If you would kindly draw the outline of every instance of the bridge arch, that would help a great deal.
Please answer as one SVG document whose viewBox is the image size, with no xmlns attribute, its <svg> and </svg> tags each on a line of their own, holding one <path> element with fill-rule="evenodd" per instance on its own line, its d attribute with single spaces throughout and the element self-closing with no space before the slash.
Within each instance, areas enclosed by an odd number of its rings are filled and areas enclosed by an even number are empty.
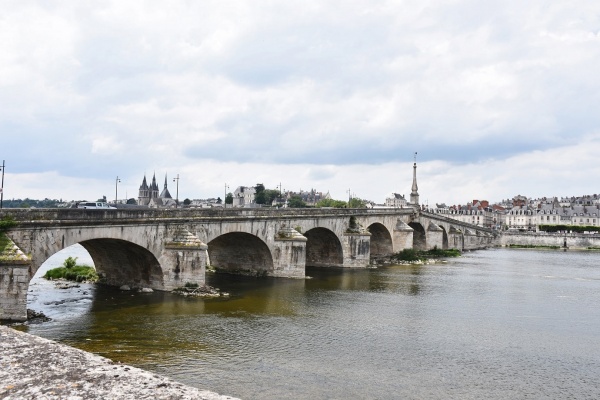
<svg viewBox="0 0 600 400">
<path fill-rule="evenodd" d="M 306 249 L 306 266 L 328 267 L 335 266 L 340 267 L 344 266 L 342 245 L 337 235 L 332 231 L 325 228 L 318 227 L 309 230 L 303 234 L 307 238 Z"/>
<path fill-rule="evenodd" d="M 159 262 L 153 253 L 147 249 L 137 244 L 125 240 L 106 238 L 83 240 L 79 242 L 68 243 L 64 246 L 56 246 L 47 248 L 45 252 L 40 252 L 31 265 L 30 279 L 34 277 L 42 265 L 51 257 L 76 244 L 80 244 L 89 254 L 93 261 L 95 269 L 100 276 L 103 284 L 114 286 L 128 285 L 134 288 L 163 288 L 163 271 Z"/>
<path fill-rule="evenodd" d="M 272 254 L 266 243 L 256 236 L 245 232 L 231 232 L 219 236 L 208 243 L 208 256 L 210 265 L 214 267 L 219 271 L 230 273 L 258 275 L 270 275 L 274 269 Z"/>
<path fill-rule="evenodd" d="M 141 246 L 124 240 L 103 238 L 101 239 L 95 239 L 85 240 L 79 243 L 82 246 L 88 251 L 94 263 L 97 272 L 102 278 L 103 283 L 114 286 L 128 285 L 132 287 L 148 287 L 159 288 L 163 286 L 163 271 L 159 262 L 153 253 Z"/>
<path fill-rule="evenodd" d="M 381 223 L 376 223 L 370 224 L 367 229 L 371 234 L 370 241 L 370 258 L 376 258 L 386 256 L 393 254 L 393 244 L 392 237 L 388 229 Z"/>
<path fill-rule="evenodd" d="M 427 250 L 426 231 L 422 224 L 418 222 L 411 222 L 408 224 L 413 230 L 413 248 L 417 250 Z"/>
</svg>

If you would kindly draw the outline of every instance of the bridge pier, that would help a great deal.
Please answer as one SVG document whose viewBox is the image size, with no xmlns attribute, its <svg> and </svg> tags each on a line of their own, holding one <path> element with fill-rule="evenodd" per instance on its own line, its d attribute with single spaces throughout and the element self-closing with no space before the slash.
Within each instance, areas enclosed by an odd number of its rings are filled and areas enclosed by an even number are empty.
<svg viewBox="0 0 600 400">
<path fill-rule="evenodd" d="M 0 253 L 0 320 L 4 320 L 27 321 L 27 294 L 30 281 L 32 277 L 31 266 L 31 261 L 15 243 L 7 236 L 0 231 L 0 239 L 5 239 L 7 243 L 2 253 Z"/>
<path fill-rule="evenodd" d="M 342 245 L 344 250 L 343 266 L 353 268 L 362 268 L 367 267 L 370 263 L 370 239 L 371 235 L 368 231 L 361 229 L 361 232 L 346 232 L 343 237 Z"/>
<path fill-rule="evenodd" d="M 473 250 L 478 248 L 478 239 L 476 233 L 469 229 L 466 229 L 464 235 L 463 239 L 464 241 L 464 249 L 467 250 Z"/>
<path fill-rule="evenodd" d="M 427 229 L 427 239 L 426 237 L 427 250 L 430 250 L 436 248 L 440 249 L 444 249 L 443 238 L 444 230 L 437 225 L 431 222 Z"/>
<path fill-rule="evenodd" d="M 461 231 L 455 228 L 456 227 L 451 227 L 448 233 L 448 240 L 449 248 L 454 249 L 456 249 L 462 251 L 464 248 L 464 237 Z"/>
<path fill-rule="evenodd" d="M 27 294 L 30 278 L 30 261 L 11 261 L 6 263 L 0 263 L 0 320 L 4 320 L 27 321 Z"/>
<path fill-rule="evenodd" d="M 295 278 L 305 278 L 306 256 L 306 248 L 307 238 L 301 234 L 295 229 L 285 226 L 280 229 L 275 238 L 274 243 L 274 247 L 272 251 L 273 267 L 272 276 L 278 277 Z"/>
<path fill-rule="evenodd" d="M 183 287 L 188 284 L 201 286 L 205 284 L 206 267 L 208 257 L 207 252 L 208 246 L 198 239 L 195 235 L 184 229 L 179 229 L 174 235 L 172 240 L 165 243 L 163 251 L 159 261 L 163 270 L 163 287 L 156 289 L 169 291 L 179 287 Z"/>
<path fill-rule="evenodd" d="M 413 249 L 413 237 L 414 229 L 412 228 L 402 220 L 398 219 L 395 227 L 393 231 L 393 248 L 396 253 L 401 251 L 405 249 Z"/>
</svg>

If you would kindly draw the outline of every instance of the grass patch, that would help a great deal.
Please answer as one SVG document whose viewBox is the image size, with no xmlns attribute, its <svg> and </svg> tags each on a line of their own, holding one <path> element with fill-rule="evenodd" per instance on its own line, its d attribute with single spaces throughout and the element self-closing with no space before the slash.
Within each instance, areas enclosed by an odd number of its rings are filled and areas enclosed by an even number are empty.
<svg viewBox="0 0 600 400">
<path fill-rule="evenodd" d="M 399 261 L 410 262 L 425 261 L 429 259 L 435 259 L 451 257 L 458 257 L 462 254 L 459 250 L 455 249 L 441 249 L 434 247 L 433 249 L 424 251 L 420 250 L 412 249 L 405 249 L 397 253 L 392 256 L 392 261 Z"/>
</svg>

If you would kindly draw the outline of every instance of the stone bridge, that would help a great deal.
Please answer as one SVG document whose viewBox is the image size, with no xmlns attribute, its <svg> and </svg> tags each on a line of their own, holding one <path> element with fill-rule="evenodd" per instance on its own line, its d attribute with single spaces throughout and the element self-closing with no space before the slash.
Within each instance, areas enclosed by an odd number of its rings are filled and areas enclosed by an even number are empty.
<svg viewBox="0 0 600 400">
<path fill-rule="evenodd" d="M 417 208 L 381 209 L 227 209 L 223 210 L 149 209 L 86 210 L 82 209 L 0 209 L 0 221 L 9 219 L 17 223 L 4 232 L 12 248 L 0 256 L 0 319 L 26 320 L 26 299 L 29 282 L 43 263 L 56 252 L 79 242 L 90 254 L 96 268 L 109 285 L 126 285 L 136 288 L 148 287 L 157 290 L 171 290 L 189 283 L 204 284 L 207 264 L 225 272 L 292 278 L 305 278 L 305 266 L 365 268 L 375 258 L 389 255 L 407 248 L 430 249 L 435 247 L 469 250 L 492 246 L 494 238 L 490 230 L 421 211 Z"/>
</svg>

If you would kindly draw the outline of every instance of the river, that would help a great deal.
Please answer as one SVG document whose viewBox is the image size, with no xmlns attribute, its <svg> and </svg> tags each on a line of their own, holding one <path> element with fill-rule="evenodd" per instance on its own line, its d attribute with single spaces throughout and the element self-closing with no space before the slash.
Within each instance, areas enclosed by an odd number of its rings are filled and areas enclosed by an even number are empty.
<svg viewBox="0 0 600 400">
<path fill-rule="evenodd" d="M 245 399 L 401 399 L 600 398 L 600 255 L 593 252 L 574 252 L 495 249 L 468 253 L 444 263 L 419 266 L 392 266 L 375 269 L 307 269 L 307 280 L 256 278 L 209 274 L 207 283 L 229 293 L 231 297 L 207 300 L 185 298 L 168 293 L 134 293 L 83 284 L 76 288 L 60 289 L 36 275 L 30 286 L 28 308 L 43 312 L 53 320 L 19 329 L 165 375 L 190 385 Z M 89 256 L 81 246 L 73 246 L 47 260 L 42 269 L 58 267 L 69 254 L 91 264 Z"/>
</svg>

